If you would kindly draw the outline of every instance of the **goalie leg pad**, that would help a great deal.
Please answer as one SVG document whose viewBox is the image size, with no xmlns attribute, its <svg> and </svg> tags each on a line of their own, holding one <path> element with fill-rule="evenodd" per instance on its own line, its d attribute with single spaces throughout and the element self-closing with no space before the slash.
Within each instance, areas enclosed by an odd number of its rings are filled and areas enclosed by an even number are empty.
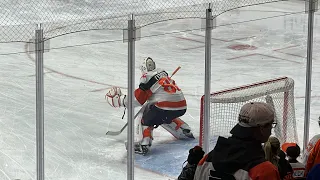
<svg viewBox="0 0 320 180">
<path fill-rule="evenodd" d="M 190 138 L 194 139 L 194 137 L 189 126 L 189 125 L 179 118 L 175 118 L 170 124 L 162 124 L 161 126 L 174 136 L 175 138 L 180 139 L 190 139 Z"/>
<path fill-rule="evenodd" d="M 152 145 L 153 135 L 153 127 L 151 126 L 152 127 L 148 126 L 142 126 L 143 136 L 143 137 L 141 141 L 141 145 L 150 146 Z"/>
</svg>

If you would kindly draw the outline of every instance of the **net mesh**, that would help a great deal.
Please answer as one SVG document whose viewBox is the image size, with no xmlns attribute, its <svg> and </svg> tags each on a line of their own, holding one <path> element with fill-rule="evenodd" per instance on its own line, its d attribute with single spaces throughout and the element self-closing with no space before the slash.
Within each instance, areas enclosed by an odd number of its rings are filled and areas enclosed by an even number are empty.
<svg viewBox="0 0 320 180">
<path fill-rule="evenodd" d="M 34 31 L 37 27 L 36 24 L 43 24 L 44 34 L 46 39 L 70 33 L 82 31 L 107 29 L 110 30 L 120 30 L 127 27 L 127 21 L 132 13 L 135 17 L 137 26 L 144 26 L 158 22 L 169 20 L 187 18 L 205 18 L 205 11 L 211 3 L 213 15 L 217 16 L 229 10 L 241 7 L 280 1 L 283 0 L 229 0 L 227 1 L 221 0 L 131 0 L 122 1 L 116 0 L 26 0 L 2 0 L 0 3 L 1 14 L 0 15 L 0 42 L 27 41 L 31 39 L 34 35 Z"/>
<path fill-rule="evenodd" d="M 212 94 L 210 98 L 211 103 L 210 107 L 209 134 L 209 148 L 213 150 L 218 136 L 222 136 L 226 137 L 230 136 L 230 130 L 238 123 L 238 114 L 243 105 L 249 102 L 265 102 L 270 104 L 274 107 L 276 114 L 275 120 L 277 124 L 272 133 L 279 139 L 281 143 L 286 142 L 298 142 L 296 127 L 294 100 L 294 83 L 293 79 L 285 77 L 252 84 L 218 92 Z M 203 114 L 204 102 L 204 95 L 201 100 L 200 131 L 200 146 L 203 142 L 203 124 L 204 118 Z"/>
</svg>

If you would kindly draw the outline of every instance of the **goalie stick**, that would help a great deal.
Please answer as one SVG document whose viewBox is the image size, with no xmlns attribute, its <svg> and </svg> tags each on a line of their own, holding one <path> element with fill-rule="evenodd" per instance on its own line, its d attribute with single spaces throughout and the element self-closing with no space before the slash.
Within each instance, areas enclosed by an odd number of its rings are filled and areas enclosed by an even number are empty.
<svg viewBox="0 0 320 180">
<path fill-rule="evenodd" d="M 105 134 L 107 135 L 116 136 L 122 133 L 127 126 L 129 124 L 127 123 L 118 131 L 109 131 Z M 136 119 L 136 118 L 142 111 L 142 110 L 146 109 L 143 107 L 147 106 L 148 103 L 144 103 L 142 106 L 142 108 L 138 111 L 139 112 L 135 114 L 134 119 Z M 176 75 L 176 72 L 182 67 L 178 66 L 180 67 L 177 67 L 170 77 L 171 78 L 175 73 Z"/>
<path fill-rule="evenodd" d="M 122 133 L 125 128 L 127 127 L 128 123 L 127 123 L 120 129 L 122 130 L 116 131 L 109 131 L 105 134 L 107 135 L 116 136 Z M 135 114 L 134 119 L 136 119 L 136 118 L 144 108 L 143 107 L 138 111 L 139 112 Z"/>
</svg>

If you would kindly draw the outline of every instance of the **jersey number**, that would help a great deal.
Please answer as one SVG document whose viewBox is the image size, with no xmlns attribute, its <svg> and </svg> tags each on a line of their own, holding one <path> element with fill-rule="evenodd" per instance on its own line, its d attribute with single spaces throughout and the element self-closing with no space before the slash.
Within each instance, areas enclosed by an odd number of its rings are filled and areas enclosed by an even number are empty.
<svg viewBox="0 0 320 180">
<path fill-rule="evenodd" d="M 175 91 L 181 91 L 181 89 L 176 85 L 174 80 L 172 80 L 171 84 L 170 82 L 171 78 L 169 77 L 163 77 L 165 78 L 161 78 L 159 81 L 159 83 L 164 89 L 164 91 L 170 93 L 170 94 L 175 93 L 177 92 Z"/>
</svg>

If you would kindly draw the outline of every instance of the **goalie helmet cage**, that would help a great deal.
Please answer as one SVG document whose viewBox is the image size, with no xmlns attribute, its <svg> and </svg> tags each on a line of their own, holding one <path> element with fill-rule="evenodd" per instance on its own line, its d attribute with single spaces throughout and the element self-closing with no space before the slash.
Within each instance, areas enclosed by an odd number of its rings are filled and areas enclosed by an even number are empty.
<svg viewBox="0 0 320 180">
<path fill-rule="evenodd" d="M 275 120 L 277 122 L 277 126 L 273 130 L 272 135 L 276 136 L 280 141 L 281 143 L 288 142 L 298 142 L 296 127 L 294 100 L 294 80 L 287 77 L 282 77 L 265 81 L 264 81 L 216 92 L 210 95 L 210 104 L 209 135 L 207 136 L 209 139 L 209 149 L 213 149 L 217 140 L 218 136 L 230 137 L 229 131 L 238 123 L 238 114 L 243 105 L 248 102 L 265 102 L 271 104 L 274 108 L 276 113 Z M 199 145 L 202 146 L 204 134 L 203 135 L 204 113 L 204 94 L 201 98 L 200 113 L 200 128 Z"/>
</svg>

